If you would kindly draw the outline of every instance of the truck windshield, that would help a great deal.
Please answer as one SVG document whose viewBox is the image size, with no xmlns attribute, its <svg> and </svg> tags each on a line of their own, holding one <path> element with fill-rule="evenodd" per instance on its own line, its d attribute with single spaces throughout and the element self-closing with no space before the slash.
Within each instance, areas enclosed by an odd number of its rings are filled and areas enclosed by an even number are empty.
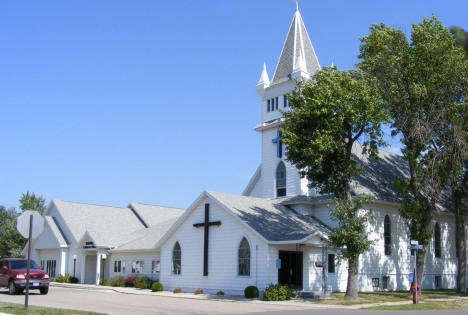
<svg viewBox="0 0 468 315">
<path fill-rule="evenodd" d="M 17 260 L 9 262 L 11 263 L 11 269 L 26 269 L 27 267 L 27 260 Z M 39 267 L 34 260 L 31 260 L 31 263 L 30 268 L 33 269 L 39 269 Z"/>
</svg>

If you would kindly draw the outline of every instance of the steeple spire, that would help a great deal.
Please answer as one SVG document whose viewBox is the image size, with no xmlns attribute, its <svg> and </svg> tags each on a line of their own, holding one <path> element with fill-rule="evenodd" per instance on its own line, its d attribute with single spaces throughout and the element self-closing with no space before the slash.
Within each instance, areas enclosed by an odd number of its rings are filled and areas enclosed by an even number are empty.
<svg viewBox="0 0 468 315">
<path fill-rule="evenodd" d="M 256 87 L 257 93 L 263 96 L 265 88 L 267 88 L 270 84 L 270 82 L 266 67 L 266 63 L 264 61 L 264 63 L 261 75 L 259 80 L 257 83 Z"/>
<path fill-rule="evenodd" d="M 316 71 L 320 69 L 320 65 L 317 58 L 313 47 L 298 8 L 298 3 L 296 0 L 296 10 L 285 42 L 280 56 L 272 82 L 273 84 L 296 77 L 304 77 L 306 78 L 312 76 Z"/>
</svg>

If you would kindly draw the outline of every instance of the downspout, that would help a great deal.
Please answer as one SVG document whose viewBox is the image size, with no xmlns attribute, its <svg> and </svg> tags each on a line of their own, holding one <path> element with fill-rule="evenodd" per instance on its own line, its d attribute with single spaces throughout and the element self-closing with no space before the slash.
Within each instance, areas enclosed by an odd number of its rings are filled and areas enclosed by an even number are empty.
<svg viewBox="0 0 468 315">
<path fill-rule="evenodd" d="M 255 250 L 256 248 L 255 259 L 255 286 L 258 287 L 258 245 L 256 245 Z"/>
</svg>

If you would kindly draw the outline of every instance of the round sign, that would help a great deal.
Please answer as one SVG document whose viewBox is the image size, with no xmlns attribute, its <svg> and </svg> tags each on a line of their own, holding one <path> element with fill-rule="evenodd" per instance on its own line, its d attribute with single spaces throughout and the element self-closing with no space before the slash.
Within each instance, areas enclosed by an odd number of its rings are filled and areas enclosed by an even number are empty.
<svg viewBox="0 0 468 315">
<path fill-rule="evenodd" d="M 29 237 L 30 217 L 33 216 L 32 235 L 33 239 L 40 235 L 44 228 L 44 220 L 38 211 L 26 210 L 17 218 L 17 230 L 23 237 L 27 238 Z"/>
</svg>

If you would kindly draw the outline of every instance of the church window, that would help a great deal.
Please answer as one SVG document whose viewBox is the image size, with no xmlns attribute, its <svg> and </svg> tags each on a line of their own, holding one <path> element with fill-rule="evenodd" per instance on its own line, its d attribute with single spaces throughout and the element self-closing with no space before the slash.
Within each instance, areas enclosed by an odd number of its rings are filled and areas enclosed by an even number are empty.
<svg viewBox="0 0 468 315">
<path fill-rule="evenodd" d="M 114 272 L 116 273 L 120 273 L 121 271 L 121 262 L 119 259 L 118 261 L 114 261 Z"/>
<path fill-rule="evenodd" d="M 335 273 L 335 254 L 328 254 L 328 264 L 327 262 L 328 268 L 328 273 Z"/>
<path fill-rule="evenodd" d="M 385 255 L 391 255 L 391 224 L 390 217 L 387 215 L 386 214 L 384 221 L 384 249 Z"/>
<path fill-rule="evenodd" d="M 152 274 L 156 274 L 160 272 L 160 261 L 158 260 L 153 260 L 152 263 Z"/>
<path fill-rule="evenodd" d="M 46 272 L 50 276 L 48 277 L 55 278 L 56 274 L 56 260 L 47 260 Z"/>
<path fill-rule="evenodd" d="M 276 106 L 275 104 L 275 109 L 278 110 L 278 97 L 276 97 L 275 100 Z"/>
<path fill-rule="evenodd" d="M 283 106 L 286 107 L 288 106 L 288 97 L 289 96 L 285 95 L 283 97 Z"/>
<path fill-rule="evenodd" d="M 379 280 L 381 279 L 377 278 L 372 278 L 372 284 L 373 288 L 379 288 L 380 286 L 380 282 Z"/>
<path fill-rule="evenodd" d="M 173 274 L 180 275 L 181 273 L 181 248 L 179 242 L 175 242 L 177 243 L 174 246 L 172 256 L 172 268 Z"/>
<path fill-rule="evenodd" d="M 241 241 L 240 246 L 239 244 L 238 257 L 239 261 L 238 262 L 238 274 L 241 276 L 249 276 L 250 274 L 250 247 L 248 242 L 246 238 L 244 237 Z"/>
<path fill-rule="evenodd" d="M 281 161 L 278 165 L 276 171 L 276 185 L 277 197 L 281 197 L 286 196 L 286 168 L 283 162 Z"/>
<path fill-rule="evenodd" d="M 270 100 L 267 100 L 267 112 L 270 112 Z"/>
<path fill-rule="evenodd" d="M 441 281 L 442 283 L 441 279 L 442 280 L 440 275 L 436 275 L 435 278 L 435 289 L 440 289 L 441 287 Z"/>
<path fill-rule="evenodd" d="M 441 232 L 439 223 L 436 223 L 434 229 L 434 253 L 436 258 L 440 258 L 441 256 Z"/>
<path fill-rule="evenodd" d="M 140 260 L 137 260 L 132 262 L 132 273 L 134 273 L 139 274 L 144 272 L 144 261 Z"/>
</svg>

